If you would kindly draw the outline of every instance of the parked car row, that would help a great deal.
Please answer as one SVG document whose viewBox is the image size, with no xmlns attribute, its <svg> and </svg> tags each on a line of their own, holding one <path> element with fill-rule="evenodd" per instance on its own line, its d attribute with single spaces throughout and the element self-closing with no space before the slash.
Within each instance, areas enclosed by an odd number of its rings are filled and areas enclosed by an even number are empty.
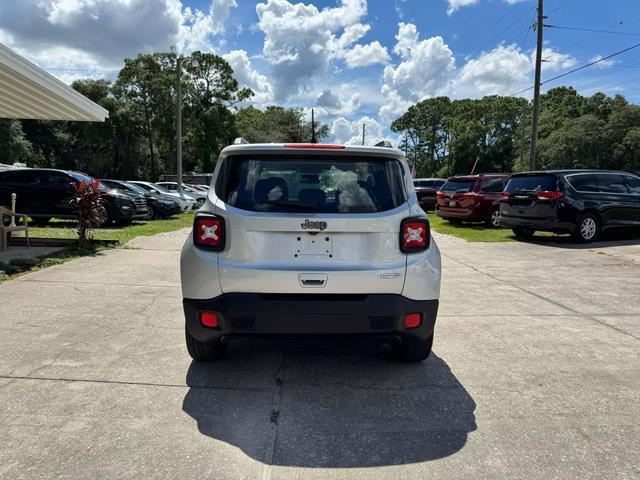
<svg viewBox="0 0 640 480">
<path fill-rule="evenodd" d="M 511 228 L 517 237 L 525 239 L 531 238 L 537 230 L 572 235 L 580 242 L 595 241 L 603 231 L 618 229 L 640 229 L 640 177 L 626 172 L 595 170 L 551 170 L 510 174 L 486 174 L 451 177 L 433 194 L 434 184 L 424 187 L 422 182 L 443 179 L 418 179 L 414 181 L 420 202 L 425 210 L 435 209 L 438 216 L 453 223 L 470 222 L 483 222 L 490 226 Z M 434 194 L 437 201 L 431 200 Z"/>
<path fill-rule="evenodd" d="M 75 218 L 74 208 L 69 202 L 73 184 L 94 181 L 92 177 L 80 172 L 51 169 L 26 168 L 0 172 L 0 205 L 10 205 L 11 194 L 15 193 L 17 197 L 16 211 L 27 214 L 35 224 L 45 224 L 52 218 Z M 105 207 L 106 224 L 124 225 L 139 219 L 147 219 L 165 218 L 183 211 L 195 211 L 204 203 L 207 193 L 201 189 L 188 187 L 182 195 L 150 182 L 100 179 L 100 188 Z"/>
</svg>

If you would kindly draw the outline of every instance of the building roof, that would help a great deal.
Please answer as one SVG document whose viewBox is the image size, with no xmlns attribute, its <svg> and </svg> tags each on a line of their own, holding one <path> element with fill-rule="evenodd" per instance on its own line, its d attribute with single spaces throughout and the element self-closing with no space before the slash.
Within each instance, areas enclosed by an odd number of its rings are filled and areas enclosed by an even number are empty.
<svg viewBox="0 0 640 480">
<path fill-rule="evenodd" d="M 107 110 L 83 96 L 64 83 L 11 50 L 0 43 L 0 118 L 85 121 L 94 121 L 103 122 L 108 116 Z"/>
</svg>

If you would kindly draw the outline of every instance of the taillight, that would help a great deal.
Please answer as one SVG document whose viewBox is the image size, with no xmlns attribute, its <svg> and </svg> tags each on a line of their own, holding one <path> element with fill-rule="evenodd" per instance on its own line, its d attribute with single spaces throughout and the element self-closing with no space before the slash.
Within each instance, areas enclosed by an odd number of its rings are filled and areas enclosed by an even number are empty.
<svg viewBox="0 0 640 480">
<path fill-rule="evenodd" d="M 563 197 L 563 193 L 558 191 L 541 191 L 537 193 L 537 198 L 543 200 L 558 200 L 562 198 Z"/>
<path fill-rule="evenodd" d="M 446 196 L 445 192 L 441 191 L 437 191 L 436 194 L 438 198 L 444 198 Z"/>
<path fill-rule="evenodd" d="M 211 215 L 200 215 L 195 217 L 193 231 L 193 241 L 196 246 L 203 249 L 215 251 L 220 251 L 224 249 L 225 243 L 225 229 L 224 220 L 222 217 Z"/>
<path fill-rule="evenodd" d="M 504 199 L 508 199 L 509 197 L 509 192 L 507 191 L 503 191 L 501 195 L 502 198 Z"/>
<path fill-rule="evenodd" d="M 400 235 L 400 250 L 404 253 L 414 253 L 424 251 L 429 247 L 430 237 L 429 224 L 427 220 L 423 218 L 410 218 L 402 220 L 401 224 Z"/>
<path fill-rule="evenodd" d="M 208 328 L 218 328 L 219 324 L 218 313 L 214 312 L 205 311 L 200 313 L 200 320 L 202 325 Z"/>
</svg>

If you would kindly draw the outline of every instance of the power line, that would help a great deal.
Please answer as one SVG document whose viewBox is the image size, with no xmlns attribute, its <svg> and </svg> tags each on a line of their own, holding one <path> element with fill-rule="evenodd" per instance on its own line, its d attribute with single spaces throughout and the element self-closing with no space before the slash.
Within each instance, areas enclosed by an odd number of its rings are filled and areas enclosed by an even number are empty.
<svg viewBox="0 0 640 480">
<path fill-rule="evenodd" d="M 495 27 L 505 18 L 509 15 L 516 9 L 518 5 L 514 4 L 511 8 L 508 9 L 506 13 L 501 16 L 498 20 L 485 30 L 472 42 L 465 48 L 460 52 L 462 53 L 466 52 L 471 47 L 485 35 Z"/>
<path fill-rule="evenodd" d="M 543 25 L 548 28 L 570 30 L 588 32 L 592 32 L 610 34 L 618 35 L 635 36 L 640 36 L 640 33 L 626 32 L 620 32 L 609 30 L 604 30 L 585 28 L 572 27 L 552 25 L 547 25 Z"/>
<path fill-rule="evenodd" d="M 640 47 L 640 43 L 639 43 L 619 51 L 607 56 L 591 62 L 549 79 L 544 81 L 539 85 L 543 85 L 550 82 L 569 75 L 604 61 L 634 49 Z M 509 96 L 515 96 L 525 92 L 532 89 L 534 87 L 529 87 L 511 95 Z"/>
<path fill-rule="evenodd" d="M 573 0 L 567 0 L 560 5 L 551 11 L 546 14 L 549 15 L 550 15 L 554 13 L 572 1 Z"/>
</svg>

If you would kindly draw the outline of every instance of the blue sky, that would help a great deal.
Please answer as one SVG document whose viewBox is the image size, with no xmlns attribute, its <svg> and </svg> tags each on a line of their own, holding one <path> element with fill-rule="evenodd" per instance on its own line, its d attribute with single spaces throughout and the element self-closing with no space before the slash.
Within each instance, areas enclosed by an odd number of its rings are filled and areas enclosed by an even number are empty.
<svg viewBox="0 0 640 480">
<path fill-rule="evenodd" d="M 373 140 L 392 137 L 387 126 L 414 102 L 439 94 L 456 98 L 479 97 L 488 94 L 513 94 L 532 85 L 535 33 L 531 29 L 537 1 L 531 0 L 309 0 L 301 3 L 285 0 L 263 0 L 256 2 L 241 0 L 3 0 L 0 5 L 0 40 L 68 83 L 81 76 L 112 78 L 126 56 L 177 46 L 185 53 L 198 48 L 224 56 L 233 67 L 240 82 L 257 92 L 253 102 L 258 107 L 274 103 L 316 109 L 317 116 L 332 127 L 332 139 L 344 142 L 357 141 L 362 123 L 366 123 Z M 640 2 L 636 0 L 545 0 L 546 24 L 562 27 L 617 31 L 617 34 L 587 32 L 556 27 L 545 29 L 543 81 L 640 42 Z M 600 91 L 624 94 L 631 102 L 640 103 L 640 47 L 608 61 L 543 86 L 573 85 L 584 95 Z"/>
</svg>

